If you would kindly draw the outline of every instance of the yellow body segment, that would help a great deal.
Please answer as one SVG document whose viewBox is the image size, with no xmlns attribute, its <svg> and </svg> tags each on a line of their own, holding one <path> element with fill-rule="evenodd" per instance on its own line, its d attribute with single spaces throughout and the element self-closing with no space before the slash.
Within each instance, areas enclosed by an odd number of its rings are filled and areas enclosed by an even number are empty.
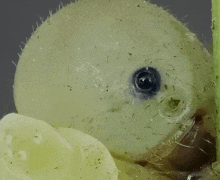
<svg viewBox="0 0 220 180">
<path fill-rule="evenodd" d="M 0 139 L 1 145 L 0 168 L 1 180 L 78 180 L 103 180 L 103 178 L 107 180 L 117 180 L 118 176 L 118 170 L 112 157 L 106 147 L 97 140 L 75 129 L 63 128 L 55 129 L 43 121 L 38 120 L 25 116 L 12 113 L 5 116 L 0 122 Z"/>
<path fill-rule="evenodd" d="M 41 121 L 31 118 L 13 113 L 5 116 L 0 122 L 0 128 L 1 138 L 3 142 L 6 146 L 6 151 L 4 151 L 2 158 L 5 160 L 7 167 L 13 171 L 18 171 L 22 172 L 29 177 L 37 180 L 40 179 L 64 179 L 70 177 L 70 175 L 72 180 L 79 179 L 80 171 L 81 154 L 78 146 L 73 147 L 49 125 L 43 121 Z"/>
<path fill-rule="evenodd" d="M 117 169 L 114 161 L 113 158 L 105 146 L 100 142 L 96 139 L 77 130 L 70 128 L 58 128 L 55 130 L 73 146 L 76 144 L 80 147 L 80 149 L 82 156 L 82 163 L 81 170 L 82 178 L 85 180 L 90 180 L 88 179 L 95 180 L 104 180 L 102 179 L 111 180 L 117 180 L 118 176 L 118 169 Z"/>
</svg>

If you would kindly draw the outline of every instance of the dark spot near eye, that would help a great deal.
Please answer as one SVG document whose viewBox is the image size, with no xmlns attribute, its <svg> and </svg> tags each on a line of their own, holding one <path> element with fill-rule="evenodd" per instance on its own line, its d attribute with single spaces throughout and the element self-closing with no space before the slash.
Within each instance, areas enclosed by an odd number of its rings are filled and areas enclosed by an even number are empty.
<svg viewBox="0 0 220 180">
<path fill-rule="evenodd" d="M 168 104 L 171 109 L 175 109 L 178 105 L 180 101 L 180 100 L 175 99 L 171 98 L 169 102 L 168 103 Z"/>
<path fill-rule="evenodd" d="M 160 90 L 161 82 L 161 77 L 159 73 L 155 68 L 151 67 L 144 67 L 137 70 L 132 74 L 131 83 L 134 88 L 134 89 L 133 93 L 135 97 L 142 99 L 147 99 L 151 98 L 156 95 L 159 90 Z"/>
<path fill-rule="evenodd" d="M 168 89 L 168 86 L 166 84 L 164 85 L 165 89 Z"/>
<path fill-rule="evenodd" d="M 193 116 L 191 118 L 195 120 L 195 123 L 202 123 L 203 117 L 204 116 L 208 113 L 203 109 L 197 109 Z"/>
<path fill-rule="evenodd" d="M 182 129 L 183 128 L 183 124 L 180 124 L 179 127 L 179 129 Z"/>
<path fill-rule="evenodd" d="M 109 110 L 107 111 L 109 112 L 118 112 L 122 109 L 120 108 L 113 108 Z"/>
<path fill-rule="evenodd" d="M 140 166 L 144 167 L 149 163 L 146 161 L 135 161 L 135 164 L 139 164 Z"/>
</svg>

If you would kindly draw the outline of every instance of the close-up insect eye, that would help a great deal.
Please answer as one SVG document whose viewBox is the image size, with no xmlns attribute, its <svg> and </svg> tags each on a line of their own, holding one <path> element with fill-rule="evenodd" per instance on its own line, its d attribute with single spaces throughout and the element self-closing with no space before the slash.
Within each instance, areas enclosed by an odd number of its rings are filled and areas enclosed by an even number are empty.
<svg viewBox="0 0 220 180">
<path fill-rule="evenodd" d="M 144 67 L 134 72 L 136 73 L 133 74 L 132 81 L 133 85 L 135 86 L 135 90 L 138 92 L 142 93 L 148 96 L 149 97 L 151 97 L 157 93 L 160 89 L 161 80 L 159 72 L 154 68 L 152 67 Z"/>
<path fill-rule="evenodd" d="M 0 88 L 4 87 L 4 91 L 0 95 L 4 105 L 0 109 L 0 113 L 3 117 L 0 121 L 0 176 L 7 180 L 21 179 L 30 180 L 133 180 L 160 180 L 211 180 L 215 177 L 220 175 L 220 165 L 217 161 L 216 134 L 215 117 L 218 113 L 215 102 L 216 80 L 219 76 L 215 75 L 211 43 L 212 34 L 211 23 L 211 1 L 196 0 L 192 1 L 134 0 L 70 0 L 62 0 L 59 5 L 55 0 L 38 0 L 30 1 L 4 1 L 5 17 L 9 17 L 1 29 L 6 32 L 1 33 L 5 38 L 0 59 L 0 75 L 6 76 Z M 29 19 L 32 15 L 33 19 L 31 23 Z M 12 47 L 18 48 L 12 52 Z"/>
</svg>

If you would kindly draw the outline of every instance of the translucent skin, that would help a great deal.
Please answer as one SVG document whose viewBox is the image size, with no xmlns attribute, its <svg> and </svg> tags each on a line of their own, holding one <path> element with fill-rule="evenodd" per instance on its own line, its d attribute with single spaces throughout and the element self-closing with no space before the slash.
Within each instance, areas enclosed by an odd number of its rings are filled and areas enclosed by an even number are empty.
<svg viewBox="0 0 220 180">
<path fill-rule="evenodd" d="M 0 122 L 0 141 L 1 145 L 0 154 L 0 180 L 77 180 L 104 180 L 102 179 L 114 180 L 118 180 L 118 170 L 111 155 L 105 146 L 96 139 L 77 130 L 70 128 L 59 128 L 55 129 L 45 122 L 32 118 L 13 113 L 12 113 L 5 116 Z"/>
<path fill-rule="evenodd" d="M 146 160 L 153 163 L 169 155 L 194 124 L 192 116 L 198 109 L 205 109 L 208 117 L 206 123 L 205 130 L 214 134 L 212 118 L 214 114 L 214 86 L 212 80 L 212 60 L 211 56 L 193 34 L 182 24 L 166 11 L 150 3 L 137 0 L 120 1 L 116 0 L 83 0 L 66 6 L 46 20 L 33 34 L 22 53 L 16 71 L 14 89 L 15 104 L 19 113 L 45 121 L 55 127 L 71 127 L 79 130 L 96 138 L 102 142 L 115 157 L 133 162 Z M 158 94 L 150 100 L 144 100 L 133 96 L 135 92 L 130 82 L 131 74 L 140 67 L 156 67 L 161 75 L 161 88 Z M 171 98 L 181 100 L 176 108 L 169 107 Z"/>
</svg>

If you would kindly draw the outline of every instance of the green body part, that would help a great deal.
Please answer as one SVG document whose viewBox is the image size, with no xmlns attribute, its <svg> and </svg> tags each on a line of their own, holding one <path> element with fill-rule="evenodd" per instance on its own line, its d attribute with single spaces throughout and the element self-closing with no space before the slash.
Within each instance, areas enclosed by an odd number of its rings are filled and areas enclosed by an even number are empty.
<svg viewBox="0 0 220 180">
<path fill-rule="evenodd" d="M 214 127 L 215 105 L 214 101 L 215 93 L 213 78 L 213 66 L 212 57 L 191 31 L 168 12 L 157 6 L 141 0 L 128 0 L 124 1 L 112 0 L 82 0 L 68 5 L 46 19 L 34 33 L 26 45 L 20 57 L 15 76 L 14 91 L 15 104 L 19 114 L 28 116 L 45 121 L 53 127 L 75 128 L 97 139 L 104 144 L 115 158 L 132 163 L 139 161 L 146 161 L 157 166 L 168 156 L 172 156 L 172 152 L 183 138 L 195 124 L 193 116 L 198 109 L 202 109 L 206 114 L 204 126 L 204 130 L 214 136 Z M 153 97 L 149 99 L 141 99 L 141 94 L 137 93 L 131 82 L 132 74 L 138 69 L 143 67 L 152 67 L 157 69 L 161 77 L 161 84 L 159 92 Z M 168 162 L 167 166 L 172 166 Z"/>
</svg>

